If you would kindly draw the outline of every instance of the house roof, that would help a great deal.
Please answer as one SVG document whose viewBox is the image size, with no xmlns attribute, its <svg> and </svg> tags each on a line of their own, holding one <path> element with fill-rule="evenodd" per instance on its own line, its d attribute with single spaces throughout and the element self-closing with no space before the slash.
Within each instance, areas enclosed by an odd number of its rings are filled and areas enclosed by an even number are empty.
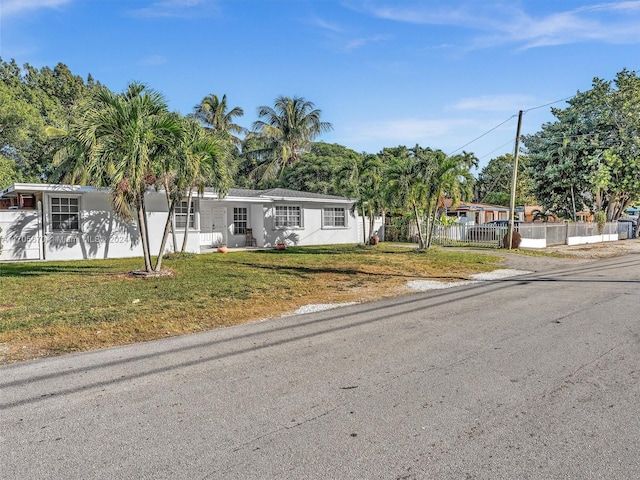
<svg viewBox="0 0 640 480">
<path fill-rule="evenodd" d="M 319 201 L 333 203 L 333 202 L 340 203 L 353 202 L 353 200 L 345 197 L 298 191 L 289 189 L 279 188 L 260 190 L 230 188 L 226 196 L 239 200 L 246 199 L 274 201 L 283 200 L 290 200 L 318 202 Z M 14 196 L 18 193 L 52 192 L 65 193 L 63 192 L 76 193 L 102 191 L 108 191 L 108 189 L 100 187 L 54 184 L 17 183 L 0 192 L 0 198 L 5 197 Z M 217 192 L 212 189 L 206 189 L 205 194 L 205 198 L 219 198 Z"/>
<path fill-rule="evenodd" d="M 508 211 L 509 207 L 502 206 L 483 203 L 467 203 L 459 204 L 453 208 L 450 207 L 451 203 L 449 203 L 450 211 L 488 211 Z M 445 199 L 445 207 L 447 205 Z M 450 201 L 450 199 L 446 199 Z"/>
<path fill-rule="evenodd" d="M 15 183 L 0 192 L 0 198 L 14 196 L 19 193 L 53 192 L 58 193 L 76 193 L 102 191 L 108 191 L 108 189 L 103 187 L 82 186 L 78 185 L 52 184 L 24 183 Z"/>
<path fill-rule="evenodd" d="M 284 201 L 288 200 L 301 201 L 339 203 L 353 203 L 354 200 L 345 197 L 293 190 L 289 189 L 279 188 L 260 190 L 243 189 L 231 188 L 228 192 L 226 198 L 276 201 Z M 213 190 L 208 190 L 205 197 L 210 196 L 217 198 L 217 193 Z"/>
<path fill-rule="evenodd" d="M 266 190 L 262 192 L 261 196 L 277 198 L 303 198 L 307 199 L 311 198 L 315 199 L 336 200 L 348 200 L 347 198 L 339 196 L 314 193 L 309 192 L 305 192 L 281 188 L 273 188 L 275 189 Z"/>
</svg>

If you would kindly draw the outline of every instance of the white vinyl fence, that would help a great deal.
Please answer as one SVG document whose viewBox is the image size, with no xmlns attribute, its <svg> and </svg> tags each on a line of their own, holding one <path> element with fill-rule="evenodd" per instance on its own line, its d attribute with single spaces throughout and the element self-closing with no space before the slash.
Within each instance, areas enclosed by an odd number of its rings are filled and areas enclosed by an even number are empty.
<svg viewBox="0 0 640 480">
<path fill-rule="evenodd" d="M 581 244 L 614 241 L 630 237 L 632 233 L 627 223 L 610 222 L 605 225 L 601 234 L 598 230 L 598 225 L 594 223 L 570 223 L 518 223 L 516 230 L 521 236 L 520 248 L 544 248 L 555 245 L 576 245 Z M 508 228 L 489 225 L 475 225 L 458 224 L 449 226 L 436 225 L 434 230 L 432 243 L 448 246 L 463 245 L 474 245 L 501 248 L 503 244 L 503 239 L 508 233 Z"/>
</svg>

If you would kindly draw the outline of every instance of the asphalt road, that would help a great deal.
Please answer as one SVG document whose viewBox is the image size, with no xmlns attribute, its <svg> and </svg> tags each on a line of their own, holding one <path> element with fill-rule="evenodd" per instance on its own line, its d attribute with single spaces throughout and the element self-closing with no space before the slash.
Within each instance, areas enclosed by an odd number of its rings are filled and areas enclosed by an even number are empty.
<svg viewBox="0 0 640 480">
<path fill-rule="evenodd" d="M 146 478 L 197 479 L 460 479 L 471 478 L 496 479 L 640 479 L 640 255 L 596 261 L 565 263 L 561 269 L 348 307 L 320 313 L 289 317 L 144 344 L 0 367 L 0 477 L 4 479 Z"/>
</svg>

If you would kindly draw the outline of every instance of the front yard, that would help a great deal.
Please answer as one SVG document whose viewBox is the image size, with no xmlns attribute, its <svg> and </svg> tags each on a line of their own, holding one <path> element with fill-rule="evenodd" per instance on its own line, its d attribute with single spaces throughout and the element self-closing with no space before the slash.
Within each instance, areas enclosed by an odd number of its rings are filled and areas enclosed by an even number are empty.
<svg viewBox="0 0 640 480">
<path fill-rule="evenodd" d="M 0 263 L 0 363 L 137 342 L 205 330 L 279 316 L 307 304 L 364 301 L 407 293 L 405 285 L 408 280 L 425 279 L 448 281 L 466 278 L 469 274 L 498 269 L 499 258 L 489 255 L 440 249 L 419 253 L 409 248 L 380 245 L 376 247 L 348 246 L 298 247 L 280 251 L 261 251 L 168 257 L 164 266 L 174 272 L 174 278 L 139 279 L 130 277 L 127 272 L 142 267 L 141 258 L 91 261 Z"/>
</svg>

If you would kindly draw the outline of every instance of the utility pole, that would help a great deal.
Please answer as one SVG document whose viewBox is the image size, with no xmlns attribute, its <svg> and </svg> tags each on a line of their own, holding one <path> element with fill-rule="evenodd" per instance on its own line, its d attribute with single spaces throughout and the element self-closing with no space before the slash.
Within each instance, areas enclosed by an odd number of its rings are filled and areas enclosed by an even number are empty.
<svg viewBox="0 0 640 480">
<path fill-rule="evenodd" d="M 508 242 L 508 249 L 512 249 L 513 234 L 515 222 L 515 205 L 516 187 L 518 166 L 519 144 L 520 140 L 523 111 L 519 111 L 518 119 L 514 153 L 514 161 L 512 179 L 510 201 L 509 223 Z"/>
</svg>

